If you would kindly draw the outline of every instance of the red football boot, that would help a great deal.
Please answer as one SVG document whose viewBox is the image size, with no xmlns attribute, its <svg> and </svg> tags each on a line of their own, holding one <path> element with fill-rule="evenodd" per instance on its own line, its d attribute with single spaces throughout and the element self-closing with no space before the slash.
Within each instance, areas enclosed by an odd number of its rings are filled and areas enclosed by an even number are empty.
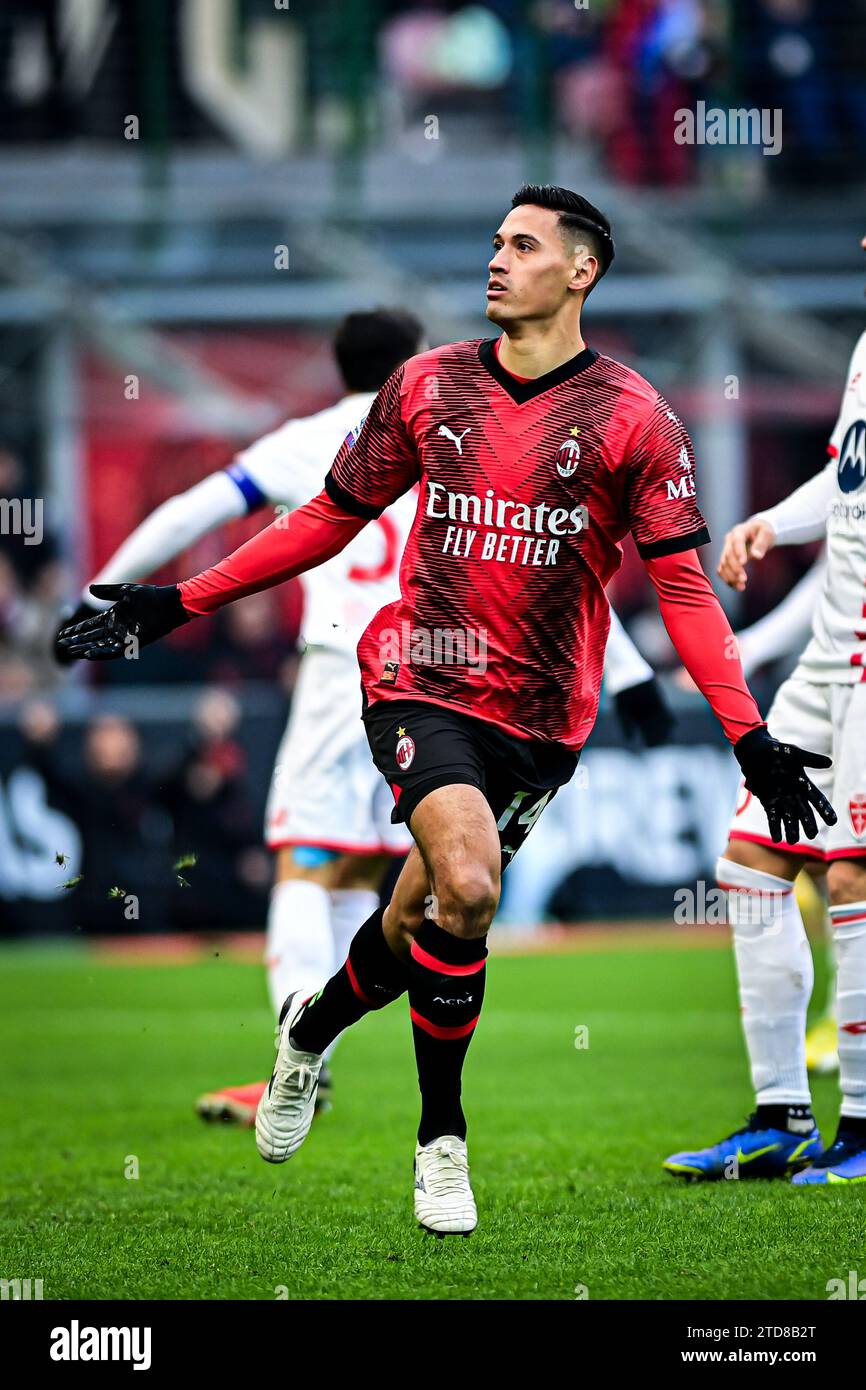
<svg viewBox="0 0 866 1390">
<path fill-rule="evenodd" d="M 206 1121 L 219 1121 L 249 1127 L 254 1125 L 257 1105 L 267 1085 L 266 1081 L 233 1087 L 228 1087 L 202 1095 L 196 1103 L 196 1111 Z"/>
<path fill-rule="evenodd" d="M 264 1081 L 235 1087 L 228 1087 L 202 1095 L 196 1103 L 196 1112 L 207 1122 L 217 1121 L 250 1127 L 254 1125 L 258 1103 L 268 1083 Z M 315 1106 L 317 1115 L 331 1109 L 331 1078 L 327 1067 L 323 1066 Z"/>
</svg>

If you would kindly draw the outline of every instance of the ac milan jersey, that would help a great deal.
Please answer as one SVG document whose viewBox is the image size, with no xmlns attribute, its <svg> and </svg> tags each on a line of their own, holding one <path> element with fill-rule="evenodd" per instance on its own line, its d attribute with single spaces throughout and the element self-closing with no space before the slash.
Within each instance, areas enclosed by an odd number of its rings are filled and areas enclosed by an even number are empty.
<svg viewBox="0 0 866 1390">
<path fill-rule="evenodd" d="M 630 368 L 588 349 L 541 378 L 520 383 L 499 364 L 492 339 L 450 345 L 413 357 L 392 375 L 376 398 L 358 438 L 345 441 L 325 481 L 328 494 L 343 510 L 372 519 L 418 482 L 419 501 L 400 569 L 400 597 L 380 610 L 361 637 L 358 652 L 366 700 L 413 698 L 456 708 L 519 735 L 581 748 L 595 721 L 609 620 L 605 587 L 621 563 L 620 541 L 629 530 L 646 559 L 705 544 L 710 538 L 695 500 L 694 450 L 682 423 L 655 389 Z"/>
</svg>

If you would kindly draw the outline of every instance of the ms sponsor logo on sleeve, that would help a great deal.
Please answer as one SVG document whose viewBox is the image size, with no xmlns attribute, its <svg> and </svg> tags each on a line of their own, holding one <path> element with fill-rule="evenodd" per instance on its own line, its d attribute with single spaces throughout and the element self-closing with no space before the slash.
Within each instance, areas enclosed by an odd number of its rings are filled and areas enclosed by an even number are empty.
<svg viewBox="0 0 866 1390">
<path fill-rule="evenodd" d="M 678 479 L 666 479 L 666 500 L 671 501 L 694 497 L 696 492 L 696 485 L 692 463 L 687 446 L 683 445 L 680 449 L 678 457 L 679 466 L 682 471 Z"/>
</svg>

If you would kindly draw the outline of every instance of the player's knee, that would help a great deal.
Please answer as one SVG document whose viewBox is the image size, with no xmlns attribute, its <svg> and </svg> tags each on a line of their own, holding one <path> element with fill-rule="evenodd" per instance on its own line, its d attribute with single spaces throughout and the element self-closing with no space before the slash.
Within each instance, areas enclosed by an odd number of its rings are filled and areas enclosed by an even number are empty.
<svg viewBox="0 0 866 1390">
<path fill-rule="evenodd" d="M 827 874 L 828 892 L 830 903 L 835 906 L 850 902 L 858 902 L 866 900 L 866 858 L 855 858 L 835 860 L 830 863 Z"/>
<path fill-rule="evenodd" d="M 499 902 L 499 883 L 485 866 L 468 863 L 450 867 L 442 883 L 437 885 L 435 917 L 440 926 L 458 936 L 471 938 L 486 934 L 494 917 Z"/>
</svg>

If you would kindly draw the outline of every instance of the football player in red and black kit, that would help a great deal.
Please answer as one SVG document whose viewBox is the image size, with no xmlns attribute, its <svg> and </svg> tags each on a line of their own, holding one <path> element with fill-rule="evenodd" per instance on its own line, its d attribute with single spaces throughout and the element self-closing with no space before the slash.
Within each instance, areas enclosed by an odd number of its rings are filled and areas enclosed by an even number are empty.
<svg viewBox="0 0 866 1390">
<path fill-rule="evenodd" d="M 375 761 L 394 791 L 394 818 L 408 823 L 415 842 L 388 906 L 360 927 L 342 967 L 312 999 L 291 995 L 283 1008 L 276 1064 L 257 1116 L 257 1145 L 266 1160 L 281 1163 L 299 1147 L 310 1128 L 322 1051 L 342 1029 L 408 991 L 422 1103 L 415 1167 L 415 1210 L 422 1225 L 438 1233 L 469 1233 L 478 1220 L 468 1174 L 460 1072 L 483 1002 L 487 934 L 499 900 L 501 874 L 557 789 L 569 780 L 595 720 L 609 617 L 605 588 L 621 563 L 620 541 L 631 531 L 657 593 L 664 622 L 681 659 L 723 726 L 751 789 L 766 807 L 774 840 L 817 834 L 813 807 L 830 824 L 835 812 L 803 771 L 829 760 L 772 740 L 746 685 L 728 624 L 696 553 L 710 538 L 696 502 L 693 446 L 681 421 L 654 387 L 628 367 L 589 348 L 581 334 L 582 303 L 614 259 L 609 221 L 589 201 L 565 188 L 521 188 L 492 242 L 486 316 L 502 330 L 498 338 L 446 345 L 407 360 L 382 387 L 361 429 L 347 436 L 318 497 L 268 528 L 214 567 L 176 586 L 126 585 L 100 589 L 116 606 L 60 636 L 70 655 L 97 660 L 129 655 L 187 620 L 324 563 L 402 493 L 419 485 L 418 509 L 401 565 L 401 597 L 378 614 L 359 642 L 363 717 Z"/>
</svg>

